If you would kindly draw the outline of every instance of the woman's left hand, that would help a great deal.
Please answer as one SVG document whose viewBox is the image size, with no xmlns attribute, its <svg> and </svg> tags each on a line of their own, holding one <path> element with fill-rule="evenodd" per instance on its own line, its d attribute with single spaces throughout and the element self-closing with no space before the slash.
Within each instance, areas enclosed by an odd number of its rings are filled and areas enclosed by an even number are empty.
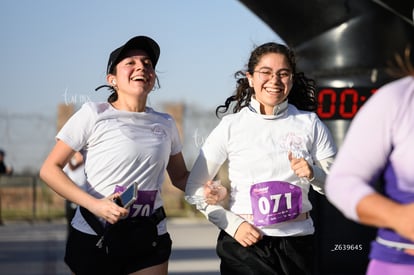
<svg viewBox="0 0 414 275">
<path fill-rule="evenodd" d="M 313 170 L 312 168 L 307 161 L 303 158 L 295 158 L 291 152 L 288 153 L 288 158 L 290 162 L 291 168 L 294 172 L 299 178 L 307 178 L 308 180 L 313 178 Z"/>
</svg>

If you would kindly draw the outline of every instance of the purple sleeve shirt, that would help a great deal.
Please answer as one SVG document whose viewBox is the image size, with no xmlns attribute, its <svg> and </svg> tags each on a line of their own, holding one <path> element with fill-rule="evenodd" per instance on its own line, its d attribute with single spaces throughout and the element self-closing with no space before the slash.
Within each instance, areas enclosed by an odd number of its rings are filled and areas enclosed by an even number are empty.
<svg viewBox="0 0 414 275">
<path fill-rule="evenodd" d="M 412 159 L 414 155 L 414 77 L 405 77 L 383 86 L 370 98 L 360 110 L 352 122 L 346 136 L 328 176 L 326 184 L 326 195 L 329 201 L 335 206 L 347 217 L 358 222 L 356 207 L 359 201 L 367 195 L 375 192 L 373 186 L 381 176 L 384 180 L 385 195 L 393 200 L 402 203 L 414 202 L 414 168 Z M 394 249 L 382 246 L 374 242 L 370 257 L 393 262 L 402 262 L 414 264 L 414 258 Z M 379 236 L 387 240 L 407 243 L 411 243 L 390 230 L 380 228 Z"/>
</svg>

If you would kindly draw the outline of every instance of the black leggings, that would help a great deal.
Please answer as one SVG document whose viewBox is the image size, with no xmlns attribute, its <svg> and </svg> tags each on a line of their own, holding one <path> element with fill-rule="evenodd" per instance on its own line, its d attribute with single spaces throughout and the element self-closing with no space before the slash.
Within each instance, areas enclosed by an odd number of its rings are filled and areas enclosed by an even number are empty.
<svg viewBox="0 0 414 275">
<path fill-rule="evenodd" d="M 313 245 L 314 239 L 313 235 L 294 237 L 274 237 L 264 236 L 264 238 L 254 245 L 249 247 L 244 247 L 238 243 L 235 239 L 223 231 L 221 231 L 218 238 L 216 251 L 221 260 L 220 269 L 222 275 L 232 275 L 236 274 L 241 275 L 291 275 L 312 274 L 313 258 Z"/>
</svg>

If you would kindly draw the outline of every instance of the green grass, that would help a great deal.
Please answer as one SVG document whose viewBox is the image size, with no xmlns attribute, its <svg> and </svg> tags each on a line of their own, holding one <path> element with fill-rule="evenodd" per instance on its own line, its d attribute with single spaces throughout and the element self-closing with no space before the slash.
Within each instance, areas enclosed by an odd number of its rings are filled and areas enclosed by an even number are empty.
<svg viewBox="0 0 414 275">
<path fill-rule="evenodd" d="M 33 211 L 23 210 L 17 209 L 19 210 L 12 210 L 8 209 L 6 210 L 2 210 L 1 217 L 3 221 L 8 220 L 12 221 L 23 220 L 47 220 L 60 219 L 65 217 L 65 213 L 64 209 L 49 209 L 46 211 L 38 211 L 34 214 Z"/>
</svg>

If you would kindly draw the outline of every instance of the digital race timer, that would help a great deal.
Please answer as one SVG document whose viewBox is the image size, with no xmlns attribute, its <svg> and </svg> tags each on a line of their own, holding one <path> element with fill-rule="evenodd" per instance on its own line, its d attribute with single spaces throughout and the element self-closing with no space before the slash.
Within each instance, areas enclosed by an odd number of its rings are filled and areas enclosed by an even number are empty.
<svg viewBox="0 0 414 275">
<path fill-rule="evenodd" d="M 318 95 L 318 106 L 317 113 L 319 117 L 323 120 L 329 120 L 342 119 L 349 120 L 353 118 L 361 106 L 367 101 L 370 96 L 376 92 L 377 88 L 320 88 Z"/>
</svg>

